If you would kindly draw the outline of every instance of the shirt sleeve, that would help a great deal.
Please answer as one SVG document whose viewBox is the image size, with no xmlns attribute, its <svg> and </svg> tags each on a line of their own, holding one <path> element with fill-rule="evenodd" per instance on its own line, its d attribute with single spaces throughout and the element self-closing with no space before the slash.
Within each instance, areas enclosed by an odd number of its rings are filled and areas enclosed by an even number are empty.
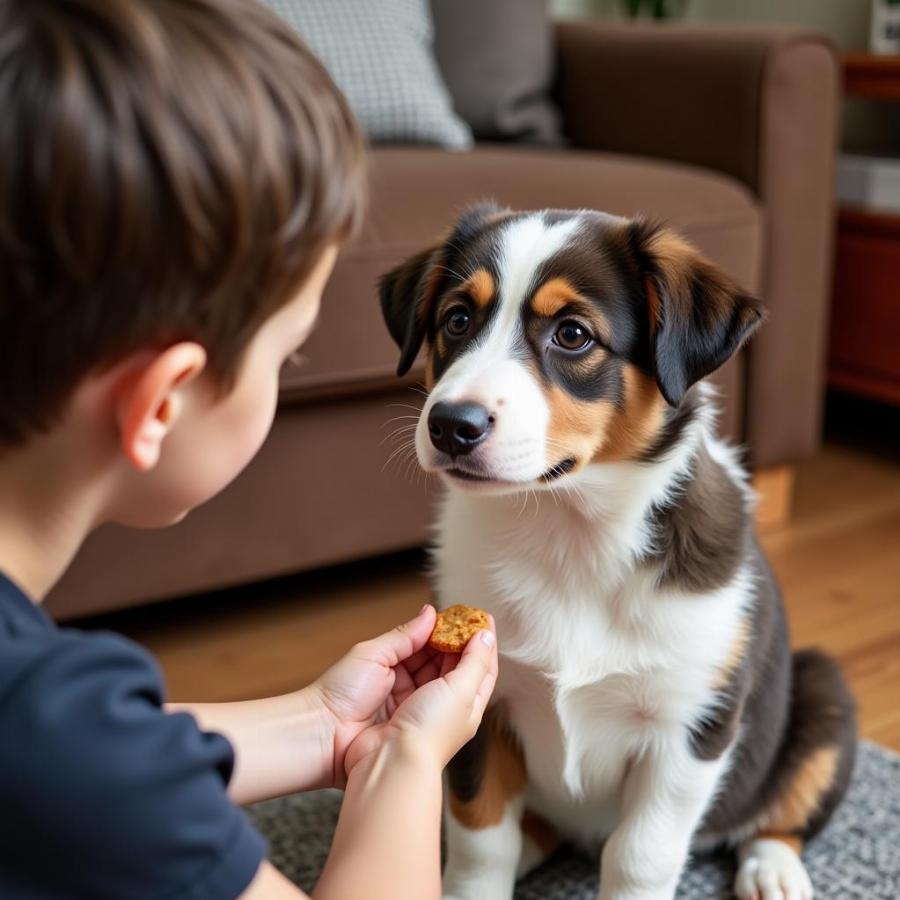
<svg viewBox="0 0 900 900">
<path fill-rule="evenodd" d="M 201 731 L 189 713 L 164 713 L 162 678 L 153 660 L 137 645 L 109 634 L 91 635 L 59 631 L 56 640 L 38 648 L 21 646 L 12 652 L 30 655 L 15 682 L 0 687 L 0 896 L 31 897 L 151 898 L 162 900 L 235 898 L 248 886 L 266 852 L 265 842 L 225 792 L 234 764 L 233 750 L 224 736 Z"/>
</svg>

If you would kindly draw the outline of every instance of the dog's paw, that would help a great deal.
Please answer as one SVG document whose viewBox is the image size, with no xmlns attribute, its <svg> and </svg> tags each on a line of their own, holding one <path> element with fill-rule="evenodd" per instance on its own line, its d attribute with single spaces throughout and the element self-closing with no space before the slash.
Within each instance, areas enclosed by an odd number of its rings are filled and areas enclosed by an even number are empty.
<svg viewBox="0 0 900 900">
<path fill-rule="evenodd" d="M 455 890 L 452 892 L 443 892 L 441 900 L 477 900 L 481 896 L 476 893 L 472 894 L 468 893 L 461 893 Z"/>
<path fill-rule="evenodd" d="M 765 839 L 752 841 L 741 854 L 741 860 L 734 886 L 734 892 L 739 900 L 812 900 L 814 893 L 810 879 L 800 859 L 791 847 L 778 840 Z"/>
<path fill-rule="evenodd" d="M 442 893 L 442 900 L 512 900 L 512 892 L 497 892 L 489 890 L 483 890 L 474 885 L 468 886 L 452 885 L 449 889 L 445 889 Z"/>
</svg>

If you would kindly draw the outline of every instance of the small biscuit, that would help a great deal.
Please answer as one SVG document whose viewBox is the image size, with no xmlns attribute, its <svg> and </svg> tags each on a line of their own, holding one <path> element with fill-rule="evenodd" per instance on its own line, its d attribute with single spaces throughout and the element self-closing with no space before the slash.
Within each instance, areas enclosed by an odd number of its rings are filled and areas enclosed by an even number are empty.
<svg viewBox="0 0 900 900">
<path fill-rule="evenodd" d="M 480 609 L 464 605 L 453 605 L 438 613 L 437 620 L 429 641 L 431 647 L 444 653 L 461 653 L 469 640 L 477 631 L 489 629 L 490 625 L 487 614 Z"/>
</svg>

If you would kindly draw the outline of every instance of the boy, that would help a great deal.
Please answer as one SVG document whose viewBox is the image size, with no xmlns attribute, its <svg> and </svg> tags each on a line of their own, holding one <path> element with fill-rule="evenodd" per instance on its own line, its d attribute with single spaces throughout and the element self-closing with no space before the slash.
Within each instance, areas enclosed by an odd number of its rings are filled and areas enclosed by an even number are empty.
<svg viewBox="0 0 900 900">
<path fill-rule="evenodd" d="M 308 689 L 256 702 L 164 708 L 160 674 L 143 650 L 120 638 L 57 629 L 37 606 L 91 530 L 104 521 L 151 528 L 175 522 L 226 485 L 254 455 L 272 423 L 281 362 L 308 337 L 339 241 L 352 231 L 360 215 L 364 178 L 361 144 L 347 106 L 321 67 L 289 30 L 251 0 L 0 0 L 0 898 L 286 898 L 304 896 L 264 860 L 264 843 L 234 804 L 332 783 L 347 789 L 334 846 L 315 894 L 317 898 L 439 897 L 440 776 L 443 765 L 475 731 L 495 681 L 497 661 L 494 634 L 484 631 L 457 661 L 424 649 L 436 614 L 428 605 L 412 622 L 357 647 Z"/>
</svg>

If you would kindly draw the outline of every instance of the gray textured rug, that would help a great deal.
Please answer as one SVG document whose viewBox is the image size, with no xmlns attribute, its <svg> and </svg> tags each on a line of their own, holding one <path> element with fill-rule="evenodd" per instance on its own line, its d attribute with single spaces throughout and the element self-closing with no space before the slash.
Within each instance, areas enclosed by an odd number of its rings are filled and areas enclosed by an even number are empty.
<svg viewBox="0 0 900 900">
<path fill-rule="evenodd" d="M 819 900 L 896 900 L 900 897 L 900 756 L 877 746 L 863 742 L 847 798 L 825 830 L 804 849 L 804 858 Z M 305 890 L 310 891 L 324 863 L 339 811 L 341 795 L 338 791 L 323 791 L 265 802 L 249 809 L 249 814 L 271 843 L 271 861 Z M 562 850 L 519 884 L 515 900 L 595 900 L 598 884 L 596 862 L 571 850 Z M 684 874 L 678 894 L 679 900 L 721 900 L 729 897 L 734 865 L 729 858 L 697 858 Z"/>
</svg>

